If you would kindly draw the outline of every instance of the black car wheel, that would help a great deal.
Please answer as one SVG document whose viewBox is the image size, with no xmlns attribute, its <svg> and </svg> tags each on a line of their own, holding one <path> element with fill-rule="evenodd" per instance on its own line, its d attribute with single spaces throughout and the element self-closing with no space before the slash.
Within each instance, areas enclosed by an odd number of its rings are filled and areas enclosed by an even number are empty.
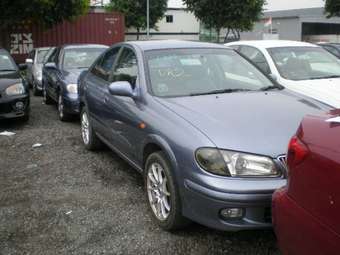
<svg viewBox="0 0 340 255">
<path fill-rule="evenodd" d="M 62 95 L 60 94 L 59 93 L 58 100 L 58 109 L 59 119 L 62 121 L 66 121 L 70 120 L 72 116 L 69 114 L 65 112 L 65 109 Z"/>
<path fill-rule="evenodd" d="M 146 189 L 146 194 L 153 217 L 160 227 L 167 231 L 178 229 L 185 227 L 190 221 L 182 216 L 181 202 L 178 189 L 176 185 L 174 177 L 171 170 L 171 166 L 163 152 L 155 152 L 148 157 L 144 170 L 144 174 Z"/>
<path fill-rule="evenodd" d="M 33 89 L 32 87 L 33 93 L 33 95 L 36 96 L 40 96 L 41 94 L 41 90 L 40 92 L 37 88 L 37 86 L 34 82 L 33 85 Z"/>
<path fill-rule="evenodd" d="M 84 107 L 81 112 L 80 118 L 81 122 L 81 130 L 82 140 L 84 145 L 86 149 L 92 151 L 101 148 L 102 144 L 102 143 L 96 135 L 94 131 L 90 122 L 89 116 L 85 107 Z"/>
<path fill-rule="evenodd" d="M 46 90 L 45 86 L 43 86 L 43 100 L 46 105 L 50 105 L 53 104 L 54 101 L 53 100 L 48 94 Z"/>
</svg>

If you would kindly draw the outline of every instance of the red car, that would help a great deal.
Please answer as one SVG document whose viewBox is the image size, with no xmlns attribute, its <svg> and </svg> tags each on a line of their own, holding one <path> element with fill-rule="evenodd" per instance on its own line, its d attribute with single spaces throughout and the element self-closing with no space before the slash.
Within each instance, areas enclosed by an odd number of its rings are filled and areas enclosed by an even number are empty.
<svg viewBox="0 0 340 255">
<path fill-rule="evenodd" d="M 336 255 L 340 254 L 340 111 L 338 110 L 322 116 L 308 116 L 303 120 L 297 133 L 290 142 L 288 150 L 287 161 L 289 172 L 289 178 L 288 185 L 275 193 L 273 199 L 273 223 L 278 240 L 278 242 L 283 254 L 314 255 Z"/>
</svg>

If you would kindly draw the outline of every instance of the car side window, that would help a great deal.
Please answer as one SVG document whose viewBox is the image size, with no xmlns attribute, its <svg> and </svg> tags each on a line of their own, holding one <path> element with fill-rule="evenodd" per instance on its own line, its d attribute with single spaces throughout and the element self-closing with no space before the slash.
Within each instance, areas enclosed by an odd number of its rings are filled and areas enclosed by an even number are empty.
<svg viewBox="0 0 340 255">
<path fill-rule="evenodd" d="M 128 48 L 124 48 L 122 53 L 119 58 L 118 62 L 115 68 L 113 77 L 113 81 L 127 81 L 131 84 L 133 88 L 136 86 L 136 82 L 138 74 L 138 68 L 137 59 L 136 55 L 132 49 Z"/>
<path fill-rule="evenodd" d="M 58 51 L 59 50 L 55 49 L 54 50 L 50 55 L 47 61 L 48 63 L 52 63 L 52 62 L 56 63 L 57 55 Z"/>
<path fill-rule="evenodd" d="M 264 72 L 267 74 L 269 74 L 271 73 L 269 65 L 265 57 L 261 51 L 253 47 L 247 46 L 241 46 L 238 51 L 243 55 L 253 62 L 256 65 Z"/>
<path fill-rule="evenodd" d="M 111 81 L 111 75 L 113 70 L 113 66 L 115 62 L 121 47 L 116 47 L 112 49 L 111 49 L 104 54 L 97 62 L 94 66 L 91 71 L 91 73 L 100 78 L 106 81 Z"/>
<path fill-rule="evenodd" d="M 323 46 L 326 50 L 338 57 L 340 57 L 340 54 L 338 50 L 331 46 L 326 45 L 328 46 Z"/>
</svg>

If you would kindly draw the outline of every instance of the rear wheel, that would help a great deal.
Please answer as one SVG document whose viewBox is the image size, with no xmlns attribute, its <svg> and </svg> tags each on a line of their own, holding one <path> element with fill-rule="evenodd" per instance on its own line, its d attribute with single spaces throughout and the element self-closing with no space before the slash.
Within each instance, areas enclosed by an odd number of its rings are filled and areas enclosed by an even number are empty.
<svg viewBox="0 0 340 255">
<path fill-rule="evenodd" d="M 102 143 L 96 135 L 91 125 L 89 117 L 85 107 L 83 107 L 80 117 L 81 123 L 81 132 L 82 140 L 86 149 L 91 151 L 94 150 L 98 149 L 102 147 Z"/>
<path fill-rule="evenodd" d="M 190 222 L 182 216 L 182 207 L 178 189 L 176 185 L 174 177 L 171 170 L 171 166 L 163 152 L 155 152 L 148 157 L 144 171 L 146 190 L 147 197 L 153 217 L 159 226 L 165 230 L 173 230 L 183 228 Z"/>
</svg>

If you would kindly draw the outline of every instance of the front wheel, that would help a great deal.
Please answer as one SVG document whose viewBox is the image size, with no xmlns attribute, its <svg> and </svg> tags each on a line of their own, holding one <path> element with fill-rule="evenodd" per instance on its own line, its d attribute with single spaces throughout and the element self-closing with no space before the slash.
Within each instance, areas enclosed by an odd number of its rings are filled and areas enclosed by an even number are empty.
<svg viewBox="0 0 340 255">
<path fill-rule="evenodd" d="M 182 216 L 182 207 L 178 189 L 176 185 L 174 177 L 171 170 L 171 166 L 163 152 L 155 152 L 148 157 L 144 171 L 147 197 L 153 217 L 159 226 L 165 230 L 169 231 L 185 227 L 190 222 Z"/>
<path fill-rule="evenodd" d="M 65 110 L 63 98 L 61 94 L 61 92 L 58 97 L 58 111 L 59 119 L 62 121 L 69 121 L 71 119 L 71 115 L 65 112 Z"/>
<path fill-rule="evenodd" d="M 53 104 L 53 100 L 48 94 L 46 90 L 45 86 L 43 86 L 43 101 L 46 105 L 50 105 Z"/>
<path fill-rule="evenodd" d="M 85 108 L 86 107 L 84 107 L 81 112 L 80 118 L 81 122 L 81 132 L 82 140 L 86 149 L 92 151 L 98 149 L 102 146 L 102 144 L 98 137 L 96 135 L 94 131 L 90 122 L 88 114 Z"/>
</svg>

